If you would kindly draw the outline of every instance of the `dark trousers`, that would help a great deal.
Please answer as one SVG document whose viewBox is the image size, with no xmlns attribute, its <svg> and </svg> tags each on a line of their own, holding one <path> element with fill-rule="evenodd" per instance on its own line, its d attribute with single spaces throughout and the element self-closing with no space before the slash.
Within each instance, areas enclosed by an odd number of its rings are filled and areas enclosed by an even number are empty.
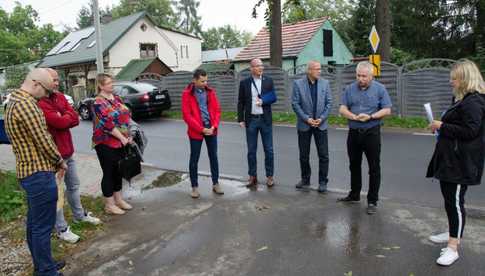
<svg viewBox="0 0 485 276">
<path fill-rule="evenodd" d="M 272 128 L 272 124 L 266 124 L 262 115 L 261 116 L 253 117 L 250 121 L 246 129 L 246 136 L 248 152 L 247 154 L 248 166 L 248 175 L 253 176 L 257 176 L 257 154 L 258 136 L 260 132 L 263 145 L 265 156 L 265 168 L 267 177 L 273 176 L 274 172 L 274 156 L 273 145 Z"/>
<path fill-rule="evenodd" d="M 51 234 L 55 225 L 56 217 L 56 208 L 58 196 L 55 175 L 53 172 L 38 172 L 30 176 L 20 180 L 21 187 L 26 191 L 28 208 L 27 212 L 26 231 L 26 236 L 29 249 L 31 253 L 34 265 L 34 275 L 38 276 L 43 275 L 47 276 L 58 275 L 56 268 L 56 262 L 53 260 L 51 252 Z"/>
<path fill-rule="evenodd" d="M 321 130 L 317 128 L 312 127 L 307 131 L 298 131 L 298 140 L 300 160 L 301 175 L 302 181 L 308 184 L 310 183 L 311 171 L 310 162 L 309 164 L 310 154 L 311 138 L 313 135 L 315 142 L 316 146 L 319 160 L 319 185 L 327 185 L 328 181 L 329 156 L 328 151 L 328 135 L 327 130 Z"/>
<path fill-rule="evenodd" d="M 203 141 L 201 140 L 190 139 L 190 154 L 189 167 L 190 179 L 192 187 L 198 187 L 198 161 L 199 161 L 202 144 Z M 206 143 L 210 165 L 211 175 L 212 181 L 214 185 L 218 183 L 219 175 L 219 170 L 217 152 L 217 136 L 203 136 Z"/>
<path fill-rule="evenodd" d="M 450 237 L 460 239 L 463 235 L 463 231 L 465 226 L 465 222 L 466 212 L 464 205 L 465 202 L 464 197 L 468 187 L 467 185 L 463 185 L 442 181 L 440 181 L 441 191 L 444 199 L 444 203 L 449 225 L 449 231 Z"/>
<path fill-rule="evenodd" d="M 95 148 L 98 158 L 101 167 L 103 172 L 103 175 L 101 183 L 103 196 L 106 197 L 112 197 L 114 192 L 118 192 L 122 190 L 122 178 L 121 173 L 119 170 L 119 162 L 124 156 L 124 150 L 121 148 L 112 148 L 108 146 L 103 144 L 95 145 Z"/>
<path fill-rule="evenodd" d="M 364 153 L 368 162 L 369 172 L 369 186 L 367 198 L 368 203 L 376 204 L 378 200 L 378 196 L 381 179 L 380 158 L 381 146 L 380 125 L 369 129 L 350 129 L 348 134 L 347 145 L 347 149 L 350 163 L 351 183 L 351 191 L 349 196 L 355 199 L 360 199 L 360 194 L 362 186 L 362 174 L 361 166 L 363 153 Z"/>
</svg>

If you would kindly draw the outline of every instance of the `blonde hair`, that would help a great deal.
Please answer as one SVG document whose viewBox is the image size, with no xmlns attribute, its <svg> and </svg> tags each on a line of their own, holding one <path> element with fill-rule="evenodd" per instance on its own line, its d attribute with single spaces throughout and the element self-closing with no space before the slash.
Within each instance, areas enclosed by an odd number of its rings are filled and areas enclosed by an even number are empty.
<svg viewBox="0 0 485 276">
<path fill-rule="evenodd" d="M 109 74 L 105 73 L 101 73 L 97 75 L 96 80 L 96 93 L 99 94 L 101 92 L 100 85 L 104 85 L 107 79 L 111 79 L 112 81 L 113 77 Z"/>
<path fill-rule="evenodd" d="M 466 59 L 462 59 L 457 62 L 452 68 L 450 75 L 450 79 L 458 81 L 458 87 L 454 88 L 453 91 L 457 100 L 463 99 L 466 94 L 476 92 L 483 94 L 485 94 L 485 83 L 477 65 L 473 62 Z"/>
</svg>

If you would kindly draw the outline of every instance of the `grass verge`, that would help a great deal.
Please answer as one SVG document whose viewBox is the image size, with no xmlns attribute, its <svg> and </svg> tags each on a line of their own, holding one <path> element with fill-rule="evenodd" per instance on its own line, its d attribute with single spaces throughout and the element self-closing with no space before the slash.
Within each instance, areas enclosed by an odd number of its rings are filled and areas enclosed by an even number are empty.
<svg viewBox="0 0 485 276">
<path fill-rule="evenodd" d="M 0 171 L 0 233 L 2 237 L 6 238 L 12 246 L 18 246 L 25 243 L 25 220 L 27 209 L 25 194 L 18 183 L 15 174 L 11 172 Z M 64 215 L 70 226 L 72 231 L 80 236 L 80 241 L 75 244 L 71 244 L 61 241 L 54 234 L 51 242 L 53 255 L 56 260 L 64 259 L 73 254 L 83 241 L 91 239 L 104 229 L 104 224 L 96 226 L 84 222 L 74 223 L 71 210 L 67 204 L 64 207 Z M 92 212 L 94 216 L 99 218 L 105 223 L 109 220 L 108 216 L 103 213 L 104 205 L 102 197 L 94 198 L 86 196 L 81 196 L 81 201 L 85 210 Z M 25 261 L 26 265 L 25 270 L 27 275 L 32 275 L 27 272 L 32 270 L 31 260 L 18 260 Z"/>
<path fill-rule="evenodd" d="M 391 116 L 383 119 L 383 126 L 391 128 L 416 129 L 423 129 L 427 128 L 428 124 L 427 120 L 422 117 L 410 117 L 402 118 L 395 116 Z M 273 123 L 287 124 L 294 125 L 297 119 L 295 114 L 291 112 L 273 112 Z M 331 115 L 328 120 L 330 125 L 335 126 L 347 126 L 347 119 L 340 116 Z M 222 112 L 221 117 L 221 121 L 236 122 L 237 120 L 237 112 Z M 177 119 L 181 119 L 182 115 L 180 111 L 170 111 L 163 114 L 164 118 Z"/>
</svg>

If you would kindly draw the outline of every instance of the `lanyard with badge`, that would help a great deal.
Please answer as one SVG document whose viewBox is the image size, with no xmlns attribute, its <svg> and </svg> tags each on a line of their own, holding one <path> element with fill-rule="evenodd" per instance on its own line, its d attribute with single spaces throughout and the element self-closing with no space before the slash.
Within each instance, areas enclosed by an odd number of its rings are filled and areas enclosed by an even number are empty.
<svg viewBox="0 0 485 276">
<path fill-rule="evenodd" d="M 261 93 L 258 88 L 255 82 L 253 77 L 251 77 L 251 82 L 255 89 L 256 89 L 258 96 L 258 98 L 261 98 Z"/>
<path fill-rule="evenodd" d="M 256 104 L 257 106 L 261 106 L 262 104 L 261 93 L 256 84 L 253 77 L 251 77 L 251 82 L 254 87 L 256 90 L 258 95 L 257 96 L 258 98 Z M 262 84 L 262 77 L 261 79 L 261 86 Z"/>
</svg>

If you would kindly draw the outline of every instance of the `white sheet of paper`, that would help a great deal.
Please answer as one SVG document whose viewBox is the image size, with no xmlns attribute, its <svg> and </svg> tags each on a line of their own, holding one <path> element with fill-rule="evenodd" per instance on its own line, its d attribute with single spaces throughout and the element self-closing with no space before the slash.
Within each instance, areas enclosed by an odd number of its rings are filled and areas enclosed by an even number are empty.
<svg viewBox="0 0 485 276">
<path fill-rule="evenodd" d="M 432 107 L 431 109 L 431 104 L 429 103 L 425 103 L 424 106 L 426 113 L 427 118 L 430 124 L 431 123 L 432 123 L 434 119 L 433 116 Z"/>
</svg>

